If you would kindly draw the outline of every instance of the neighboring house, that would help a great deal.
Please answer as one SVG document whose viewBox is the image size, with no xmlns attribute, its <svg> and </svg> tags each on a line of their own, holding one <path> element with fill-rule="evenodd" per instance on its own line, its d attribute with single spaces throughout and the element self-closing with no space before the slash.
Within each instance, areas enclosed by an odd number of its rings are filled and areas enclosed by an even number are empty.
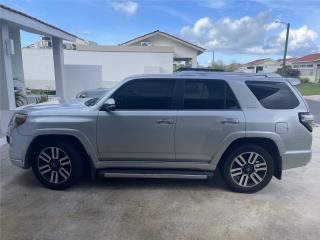
<svg viewBox="0 0 320 240">
<path fill-rule="evenodd" d="M 43 49 L 52 48 L 52 41 L 51 37 L 43 36 L 40 40 L 29 45 L 24 48 L 30 48 Z M 63 43 L 64 49 L 71 50 L 77 49 L 76 48 L 76 46 L 79 45 L 97 45 L 97 43 L 79 38 L 78 39 L 77 37 L 75 42 L 71 42 L 66 40 L 63 40 Z"/>
<path fill-rule="evenodd" d="M 187 67 L 197 67 L 197 56 L 203 53 L 205 49 L 201 47 L 186 41 L 177 37 L 161 31 L 157 30 L 141 36 L 140 36 L 119 45 L 120 46 L 136 46 L 153 47 L 157 47 L 168 46 L 173 47 L 173 60 L 174 64 L 180 65 L 181 64 Z"/>
<path fill-rule="evenodd" d="M 320 82 L 320 53 L 313 53 L 315 54 L 311 54 L 298 58 L 297 58 L 292 61 L 293 69 L 295 69 L 299 70 L 300 74 L 300 76 L 309 78 L 310 80 L 311 81 L 316 82 Z"/>
<path fill-rule="evenodd" d="M 273 60 L 269 58 L 264 58 L 266 59 L 258 59 L 247 63 L 241 66 L 239 69 L 240 72 L 253 73 L 260 73 L 258 72 L 267 73 L 275 73 L 280 67 L 280 63 L 277 61 Z"/>
<path fill-rule="evenodd" d="M 115 46 L 107 46 L 87 44 L 77 44 L 75 49 L 69 50 L 65 47 L 64 54 L 64 63 L 67 65 L 96 65 L 101 66 L 102 72 L 102 86 L 93 86 L 90 88 L 99 87 L 111 87 L 118 82 L 128 76 L 146 73 L 172 73 L 177 62 L 185 66 L 197 67 L 197 56 L 205 51 L 205 49 L 163 32 L 156 31 Z M 23 66 L 25 73 L 25 81 L 27 87 L 41 89 L 55 89 L 52 53 L 50 47 L 42 48 L 22 48 Z"/>
<path fill-rule="evenodd" d="M 286 66 L 289 66 L 293 68 L 292 62 L 297 58 L 292 58 L 294 57 L 290 58 L 286 58 Z M 283 62 L 283 57 L 282 59 L 278 59 L 275 61 L 279 62 L 280 66 L 280 68 L 282 68 Z"/>
</svg>

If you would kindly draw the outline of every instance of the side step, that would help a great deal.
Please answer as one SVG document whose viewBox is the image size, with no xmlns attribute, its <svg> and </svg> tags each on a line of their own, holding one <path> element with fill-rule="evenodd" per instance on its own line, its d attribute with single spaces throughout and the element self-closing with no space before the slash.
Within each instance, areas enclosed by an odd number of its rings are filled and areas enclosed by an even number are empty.
<svg viewBox="0 0 320 240">
<path fill-rule="evenodd" d="M 183 179 L 206 179 L 213 176 L 213 172 L 197 170 L 179 170 L 157 169 L 150 169 L 122 168 L 110 168 L 108 169 L 98 170 L 98 176 L 108 178 L 160 178 Z"/>
</svg>

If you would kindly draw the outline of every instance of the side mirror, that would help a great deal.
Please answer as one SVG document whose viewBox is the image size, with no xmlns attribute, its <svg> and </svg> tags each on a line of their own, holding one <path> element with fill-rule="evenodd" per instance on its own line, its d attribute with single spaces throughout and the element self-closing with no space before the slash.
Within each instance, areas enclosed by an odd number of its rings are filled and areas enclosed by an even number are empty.
<svg viewBox="0 0 320 240">
<path fill-rule="evenodd" d="M 108 111 L 114 111 L 116 108 L 115 100 L 112 98 L 110 98 L 102 105 L 101 110 Z"/>
</svg>

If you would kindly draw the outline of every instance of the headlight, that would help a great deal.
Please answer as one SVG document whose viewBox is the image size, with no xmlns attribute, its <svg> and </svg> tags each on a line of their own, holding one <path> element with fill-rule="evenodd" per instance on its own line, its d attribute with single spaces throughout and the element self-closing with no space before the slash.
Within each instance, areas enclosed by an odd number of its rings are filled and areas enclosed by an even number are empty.
<svg viewBox="0 0 320 240">
<path fill-rule="evenodd" d="M 22 124 L 27 120 L 27 116 L 28 116 L 27 114 L 17 113 L 16 113 L 14 117 L 14 121 L 16 126 L 18 126 Z"/>
</svg>

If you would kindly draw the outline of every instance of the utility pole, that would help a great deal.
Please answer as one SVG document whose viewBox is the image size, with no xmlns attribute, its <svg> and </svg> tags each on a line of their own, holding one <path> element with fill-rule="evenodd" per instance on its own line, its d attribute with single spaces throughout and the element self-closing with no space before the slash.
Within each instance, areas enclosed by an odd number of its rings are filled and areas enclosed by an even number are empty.
<svg viewBox="0 0 320 240">
<path fill-rule="evenodd" d="M 212 68 L 214 68 L 214 56 L 215 58 L 214 53 L 214 49 L 212 49 Z"/>
<path fill-rule="evenodd" d="M 286 39 L 285 44 L 284 54 L 283 61 L 282 74 L 285 78 L 286 76 L 286 57 L 287 53 L 288 41 L 290 26 L 290 23 L 285 24 L 287 25 Z"/>
</svg>

